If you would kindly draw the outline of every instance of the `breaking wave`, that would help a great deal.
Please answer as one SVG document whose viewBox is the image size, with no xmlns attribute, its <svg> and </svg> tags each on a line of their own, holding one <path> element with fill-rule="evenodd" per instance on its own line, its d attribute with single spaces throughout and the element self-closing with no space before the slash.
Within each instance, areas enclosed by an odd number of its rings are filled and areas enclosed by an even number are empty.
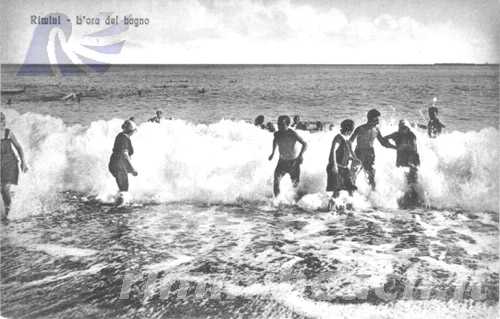
<svg viewBox="0 0 500 319">
<path fill-rule="evenodd" d="M 136 152 L 131 159 L 139 173 L 137 177 L 131 177 L 131 197 L 138 201 L 168 202 L 172 201 L 207 202 L 265 201 L 272 198 L 272 181 L 275 161 L 266 160 L 271 150 L 272 135 L 245 122 L 224 120 L 209 125 L 192 123 L 181 120 L 170 120 L 160 124 L 140 123 L 138 132 L 131 138 Z M 115 137 L 123 121 L 118 119 L 96 121 L 87 126 L 66 126 L 61 119 L 33 113 L 19 114 L 9 108 L 6 112 L 8 126 L 14 131 L 24 148 L 30 171 L 22 176 L 17 191 L 13 211 L 40 211 L 56 207 L 61 192 L 69 190 L 109 200 L 116 192 L 115 181 L 106 168 Z M 435 139 L 428 139 L 424 131 L 415 130 L 422 164 L 419 173 L 419 180 L 426 204 L 432 207 L 498 211 L 499 177 L 499 131 L 494 128 L 485 128 L 480 131 L 448 132 Z M 367 205 L 390 208 L 397 208 L 397 199 L 403 195 L 405 181 L 403 172 L 395 167 L 396 152 L 376 145 L 376 172 L 377 192 L 371 192 L 364 178 L 358 178 L 359 195 L 354 196 Z M 325 169 L 332 138 L 339 129 L 329 132 L 311 133 L 301 132 L 309 147 L 304 156 L 300 192 L 309 194 L 304 198 L 309 206 L 321 206 L 326 180 Z M 384 135 L 396 131 L 396 120 L 380 124 Z"/>
</svg>

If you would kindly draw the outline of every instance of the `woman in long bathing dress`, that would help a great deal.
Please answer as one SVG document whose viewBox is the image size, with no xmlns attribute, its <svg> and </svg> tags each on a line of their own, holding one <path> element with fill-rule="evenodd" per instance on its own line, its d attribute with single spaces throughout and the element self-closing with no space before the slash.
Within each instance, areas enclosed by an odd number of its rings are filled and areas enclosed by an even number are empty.
<svg viewBox="0 0 500 319">
<path fill-rule="evenodd" d="M 12 202 L 12 186 L 18 184 L 19 176 L 19 163 L 23 172 L 27 172 L 28 167 L 25 161 L 23 149 L 12 131 L 6 127 L 6 117 L 4 113 L 0 111 L 0 123 L 1 145 L 0 165 L 1 167 L 0 175 L 1 191 L 2 198 L 5 209 L 5 215 L 1 218 L 6 219 L 10 211 Z"/>
</svg>

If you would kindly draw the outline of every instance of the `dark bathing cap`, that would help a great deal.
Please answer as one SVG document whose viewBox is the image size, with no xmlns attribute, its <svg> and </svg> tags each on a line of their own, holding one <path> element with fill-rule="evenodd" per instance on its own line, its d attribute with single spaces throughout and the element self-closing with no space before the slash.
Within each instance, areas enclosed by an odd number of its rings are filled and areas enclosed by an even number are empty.
<svg viewBox="0 0 500 319">
<path fill-rule="evenodd" d="M 381 113 L 376 109 L 372 109 L 367 112 L 367 118 L 368 120 L 372 119 L 381 115 Z"/>
<path fill-rule="evenodd" d="M 278 123 L 284 123 L 286 125 L 290 125 L 290 117 L 286 115 L 282 115 L 278 117 Z"/>
<path fill-rule="evenodd" d="M 347 119 L 343 121 L 342 120 L 340 127 L 341 125 L 341 130 L 344 131 L 344 132 L 349 130 L 352 131 L 354 127 L 354 122 L 352 120 L 348 119 Z"/>
</svg>

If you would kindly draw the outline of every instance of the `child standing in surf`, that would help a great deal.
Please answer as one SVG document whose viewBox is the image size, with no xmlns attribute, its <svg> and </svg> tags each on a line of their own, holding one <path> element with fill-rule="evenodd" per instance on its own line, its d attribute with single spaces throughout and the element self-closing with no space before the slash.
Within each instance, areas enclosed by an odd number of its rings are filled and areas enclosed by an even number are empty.
<svg viewBox="0 0 500 319">
<path fill-rule="evenodd" d="M 340 133 L 335 136 L 333 140 L 329 156 L 329 162 L 326 169 L 327 173 L 327 184 L 326 191 L 332 191 L 332 200 L 338 197 L 341 190 L 346 190 L 352 197 L 352 193 L 358 188 L 353 184 L 350 166 L 349 164 L 355 161 L 359 161 L 352 150 L 351 143 L 349 137 L 353 131 L 354 127 L 354 122 L 349 119 L 342 121 L 341 126 Z"/>
<path fill-rule="evenodd" d="M 273 192 L 275 196 L 278 196 L 280 192 L 280 181 L 285 174 L 289 174 L 291 178 L 294 187 L 298 186 L 300 179 L 300 166 L 303 160 L 302 156 L 307 147 L 307 143 L 293 130 L 289 128 L 290 122 L 290 117 L 283 115 L 278 117 L 278 131 L 274 133 L 274 136 L 271 155 L 269 156 L 269 160 L 272 160 L 277 146 L 279 149 L 279 159 L 274 174 Z M 297 155 L 295 146 L 297 142 L 301 144 L 301 150 Z"/>
<path fill-rule="evenodd" d="M 131 163 L 130 156 L 132 156 L 134 151 L 129 137 L 137 131 L 136 124 L 130 120 L 126 120 L 122 126 L 122 131 L 116 136 L 108 167 L 110 172 L 115 178 L 119 191 L 119 196 L 116 202 L 119 205 L 123 204 L 126 200 L 125 195 L 128 191 L 129 188 L 128 173 L 130 173 L 134 176 L 138 175 L 137 171 L 134 168 Z"/>
</svg>

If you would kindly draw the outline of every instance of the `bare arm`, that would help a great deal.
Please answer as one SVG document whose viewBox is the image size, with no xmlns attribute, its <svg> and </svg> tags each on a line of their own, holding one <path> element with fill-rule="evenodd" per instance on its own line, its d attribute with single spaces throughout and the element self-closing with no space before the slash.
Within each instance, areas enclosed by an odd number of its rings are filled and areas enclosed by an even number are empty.
<svg viewBox="0 0 500 319">
<path fill-rule="evenodd" d="M 423 129 L 427 129 L 427 125 L 419 124 L 417 124 L 418 127 Z"/>
<path fill-rule="evenodd" d="M 328 163 L 334 163 L 334 159 L 335 145 L 335 137 L 332 142 L 330 152 L 329 151 Z"/>
<path fill-rule="evenodd" d="M 133 175 L 136 176 L 138 174 L 134 167 L 133 166 L 131 162 L 130 156 L 129 155 L 128 150 L 124 150 L 124 156 L 126 164 L 130 170 Z"/>
<path fill-rule="evenodd" d="M 354 162 L 361 162 L 357 157 L 353 150 L 352 145 L 349 141 L 348 144 L 349 142 L 348 146 L 349 152 L 351 157 Z"/>
<path fill-rule="evenodd" d="M 352 144 L 355 140 L 358 134 L 359 134 L 360 126 L 358 126 L 354 131 L 349 139 L 349 141 L 351 144 L 352 146 Z"/>
<path fill-rule="evenodd" d="M 332 172 L 336 172 L 337 171 L 337 167 L 336 158 L 335 154 L 337 150 L 340 146 L 340 144 L 337 138 L 336 136 L 332 142 L 332 145 L 330 153 L 329 162 L 329 163 L 333 164 L 331 166 L 331 170 Z"/>
<path fill-rule="evenodd" d="M 274 136 L 272 144 L 272 152 L 270 156 L 269 155 L 269 160 L 272 160 L 273 156 L 274 156 L 275 150 L 277 146 L 277 143 L 276 136 Z"/>
<path fill-rule="evenodd" d="M 307 143 L 296 133 L 295 133 L 297 141 L 302 145 L 301 149 L 299 153 L 298 158 L 302 158 L 303 153 L 304 153 L 307 148 Z"/>
<path fill-rule="evenodd" d="M 396 132 L 395 132 L 393 133 L 392 133 L 384 137 L 383 138 L 387 140 L 391 139 L 394 140 L 396 135 Z"/>
<path fill-rule="evenodd" d="M 338 148 L 338 145 L 337 140 L 335 137 L 332 142 L 330 151 L 329 156 L 329 163 L 336 165 L 335 153 Z"/>
<path fill-rule="evenodd" d="M 26 165 L 23 149 L 22 147 L 15 136 L 13 132 L 10 132 L 10 138 L 16 150 L 19 155 L 21 162 L 21 170 L 22 168 L 23 172 L 27 172 L 28 168 L 27 163 Z"/>
<path fill-rule="evenodd" d="M 391 143 L 389 142 L 388 137 L 391 135 L 384 137 L 383 138 L 379 130 L 377 128 L 377 138 L 381 145 L 387 148 L 391 148 L 396 149 L 397 147 Z"/>
</svg>

